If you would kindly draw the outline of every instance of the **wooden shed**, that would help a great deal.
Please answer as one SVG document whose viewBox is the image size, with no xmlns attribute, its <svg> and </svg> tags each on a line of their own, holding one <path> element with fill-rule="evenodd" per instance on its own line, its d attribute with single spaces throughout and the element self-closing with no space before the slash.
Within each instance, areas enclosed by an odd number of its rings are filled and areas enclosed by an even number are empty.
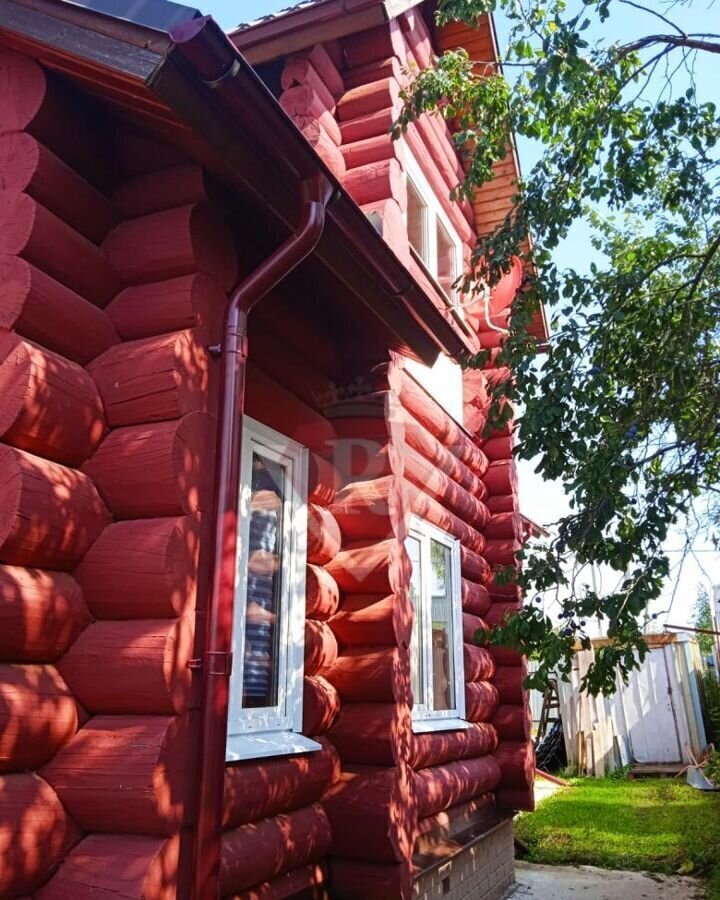
<svg viewBox="0 0 720 900">
<path fill-rule="evenodd" d="M 512 563 L 522 537 L 511 426 L 485 437 L 488 383 L 498 370 L 462 372 L 458 361 L 481 347 L 498 347 L 521 274 L 512 271 L 476 309 L 464 312 L 453 287 L 477 235 L 510 208 L 515 168 L 511 157 L 472 205 L 452 206 L 446 194 L 462 170 L 450 134 L 437 119 L 422 119 L 399 146 L 386 137 L 406 67 L 427 65 L 434 50 L 461 38 L 494 53 L 491 25 L 436 35 L 419 2 L 319 0 L 228 38 L 210 18 L 166 0 L 85 5 L 57 0 L 0 0 L 0 899 L 86 900 L 110 894 L 130 900 L 279 900 L 288 896 L 368 900 L 502 894 L 512 878 L 511 814 L 532 805 L 533 759 L 523 660 L 512 652 L 474 645 L 473 634 L 522 602 L 515 588 L 494 583 L 493 567 Z"/>
</svg>

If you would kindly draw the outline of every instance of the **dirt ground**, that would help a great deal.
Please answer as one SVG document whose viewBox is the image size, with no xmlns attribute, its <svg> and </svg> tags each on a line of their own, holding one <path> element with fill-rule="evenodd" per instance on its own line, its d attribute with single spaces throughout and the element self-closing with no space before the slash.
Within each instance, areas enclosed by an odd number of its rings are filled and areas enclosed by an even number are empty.
<svg viewBox="0 0 720 900">
<path fill-rule="evenodd" d="M 516 886 L 508 900 L 694 900 L 703 896 L 699 882 L 691 878 L 676 876 L 649 875 L 637 872 L 611 871 L 589 866 L 570 867 L 537 865 L 516 860 Z"/>
</svg>

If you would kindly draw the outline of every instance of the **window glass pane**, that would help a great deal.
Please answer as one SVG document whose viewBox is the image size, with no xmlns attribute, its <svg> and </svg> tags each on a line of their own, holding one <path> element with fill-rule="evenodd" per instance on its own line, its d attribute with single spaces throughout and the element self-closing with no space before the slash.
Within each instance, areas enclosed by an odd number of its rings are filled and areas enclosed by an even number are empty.
<svg viewBox="0 0 720 900">
<path fill-rule="evenodd" d="M 437 280 L 447 295 L 454 299 L 455 292 L 452 286 L 458 276 L 456 261 L 457 248 L 439 219 L 436 223 L 437 233 Z"/>
<path fill-rule="evenodd" d="M 254 452 L 252 458 L 251 494 L 248 551 L 248 570 L 243 678 L 243 708 L 275 707 L 278 702 L 279 659 L 281 627 L 282 557 L 285 470 L 283 466 Z"/>
<path fill-rule="evenodd" d="M 453 668 L 453 648 L 451 550 L 446 545 L 431 539 L 431 602 L 433 710 L 455 709 L 454 673 Z"/>
<path fill-rule="evenodd" d="M 426 206 L 414 184 L 408 178 L 407 187 L 408 192 L 407 221 L 408 239 L 410 244 L 416 251 L 424 262 L 428 263 L 427 257 L 426 222 Z"/>
<path fill-rule="evenodd" d="M 414 608 L 413 630 L 411 640 L 411 686 L 414 704 L 425 704 L 424 692 L 422 688 L 424 676 L 423 656 L 421 643 L 422 593 L 421 543 L 417 538 L 410 536 L 406 540 L 406 547 L 412 566 L 412 570 L 410 582 L 410 598 Z"/>
</svg>

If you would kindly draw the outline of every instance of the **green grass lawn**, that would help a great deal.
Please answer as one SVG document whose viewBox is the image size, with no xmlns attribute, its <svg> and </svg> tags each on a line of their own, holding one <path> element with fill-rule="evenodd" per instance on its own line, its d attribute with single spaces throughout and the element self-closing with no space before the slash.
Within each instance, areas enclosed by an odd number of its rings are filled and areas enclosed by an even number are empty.
<svg viewBox="0 0 720 900">
<path fill-rule="evenodd" d="M 546 864 L 587 864 L 613 869 L 628 869 L 672 874 L 689 861 L 694 864 L 695 872 L 707 878 L 709 900 L 720 900 L 720 794 L 700 792 L 675 779 L 587 779 L 572 780 L 573 787 L 557 793 L 543 802 L 535 813 L 522 815 L 516 821 L 516 835 L 529 847 L 529 861 Z"/>
</svg>

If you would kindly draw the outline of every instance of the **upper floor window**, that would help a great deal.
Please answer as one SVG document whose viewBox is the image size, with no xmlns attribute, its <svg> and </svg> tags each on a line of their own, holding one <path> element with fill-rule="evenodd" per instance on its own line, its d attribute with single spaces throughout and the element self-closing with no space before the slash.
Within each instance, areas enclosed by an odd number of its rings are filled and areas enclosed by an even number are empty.
<svg viewBox="0 0 720 900">
<path fill-rule="evenodd" d="M 319 749 L 319 745 L 301 735 L 302 713 L 307 507 L 307 451 L 298 443 L 247 417 L 244 424 L 233 636 L 233 669 L 231 677 L 226 759 L 235 760 Z"/>
<path fill-rule="evenodd" d="M 467 726 L 464 717 L 465 711 L 459 541 L 425 521 L 413 516 L 405 544 L 412 566 L 410 593 L 415 615 L 411 643 L 411 671 L 413 698 L 413 727 L 416 732 L 440 729 L 462 728 Z"/>
<path fill-rule="evenodd" d="M 458 302 L 458 292 L 453 286 L 462 273 L 462 243 L 444 211 L 441 204 L 414 158 L 406 147 L 406 164 L 408 200 L 406 217 L 408 238 L 411 247 L 426 269 L 454 304 Z"/>
</svg>

